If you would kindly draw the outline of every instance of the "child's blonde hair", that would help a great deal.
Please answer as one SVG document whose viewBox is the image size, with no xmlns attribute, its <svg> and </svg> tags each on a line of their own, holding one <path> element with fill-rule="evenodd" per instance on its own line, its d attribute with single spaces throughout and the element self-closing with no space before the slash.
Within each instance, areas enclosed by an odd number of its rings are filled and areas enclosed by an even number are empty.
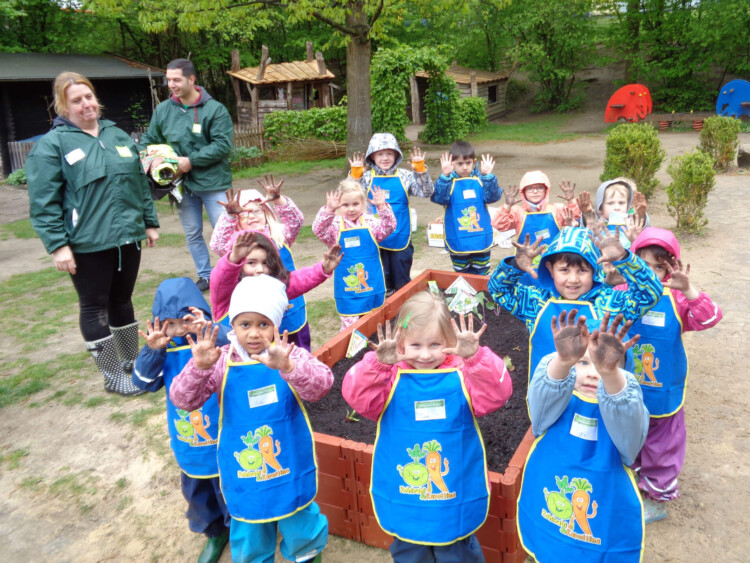
<svg viewBox="0 0 750 563">
<path fill-rule="evenodd" d="M 337 189 L 339 196 L 342 196 L 347 193 L 358 193 L 364 202 L 367 196 L 365 191 L 361 184 L 355 181 L 351 180 L 345 180 L 341 181 Z"/>
<path fill-rule="evenodd" d="M 430 327 L 437 325 L 442 331 L 448 346 L 452 347 L 456 345 L 456 338 L 451 323 L 451 314 L 443 298 L 428 291 L 422 291 L 409 298 L 399 311 L 396 327 L 401 329 L 400 339 L 407 335 L 422 331 Z"/>
</svg>

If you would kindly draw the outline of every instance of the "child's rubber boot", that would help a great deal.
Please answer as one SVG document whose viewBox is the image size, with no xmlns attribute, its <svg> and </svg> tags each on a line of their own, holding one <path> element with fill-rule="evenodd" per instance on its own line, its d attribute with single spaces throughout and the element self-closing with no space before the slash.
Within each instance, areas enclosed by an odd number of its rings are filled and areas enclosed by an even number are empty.
<svg viewBox="0 0 750 563">
<path fill-rule="evenodd" d="M 229 539 L 229 533 L 228 531 L 221 535 L 209 538 L 208 539 L 198 559 L 198 563 L 217 563 Z"/>
<path fill-rule="evenodd" d="M 124 371 L 118 357 L 114 343 L 114 337 L 111 335 L 96 341 L 86 342 L 86 346 L 93 358 L 99 370 L 104 376 L 104 387 L 106 391 L 115 393 L 125 396 L 134 396 L 146 392 L 133 385 L 132 380 L 132 374 Z"/>
<path fill-rule="evenodd" d="M 134 364 L 139 354 L 139 346 L 138 321 L 122 327 L 109 327 L 114 339 L 114 344 L 124 372 L 128 373 L 132 373 Z"/>
<path fill-rule="evenodd" d="M 659 502 L 647 497 L 643 499 L 644 513 L 644 519 L 646 525 L 666 518 L 667 514 L 666 502 Z"/>
</svg>

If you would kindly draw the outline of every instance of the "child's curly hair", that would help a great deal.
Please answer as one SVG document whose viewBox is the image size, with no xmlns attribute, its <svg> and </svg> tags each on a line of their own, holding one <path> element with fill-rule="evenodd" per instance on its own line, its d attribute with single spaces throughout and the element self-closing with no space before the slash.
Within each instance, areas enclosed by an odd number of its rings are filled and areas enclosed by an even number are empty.
<svg viewBox="0 0 750 563">
<path fill-rule="evenodd" d="M 290 277 L 290 273 L 284 265 L 278 250 L 274 243 L 265 235 L 256 231 L 247 231 L 253 233 L 253 241 L 260 248 L 266 251 L 266 265 L 269 269 L 268 275 L 277 279 L 288 285 Z M 245 276 L 240 274 L 241 278 Z"/>
<path fill-rule="evenodd" d="M 422 291 L 409 298 L 400 309 L 396 326 L 401 330 L 400 339 L 409 334 L 417 333 L 436 325 L 442 330 L 448 347 L 455 347 L 456 339 L 451 323 L 451 314 L 443 298 L 428 291 Z"/>
</svg>

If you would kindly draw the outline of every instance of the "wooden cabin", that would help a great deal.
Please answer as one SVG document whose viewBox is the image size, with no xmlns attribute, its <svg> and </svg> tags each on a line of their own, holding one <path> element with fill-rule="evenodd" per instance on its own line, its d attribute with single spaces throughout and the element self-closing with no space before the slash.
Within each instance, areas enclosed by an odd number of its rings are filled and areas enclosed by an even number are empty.
<svg viewBox="0 0 750 563">
<path fill-rule="evenodd" d="M 457 84 L 461 97 L 480 97 L 487 101 L 486 111 L 489 121 L 502 116 L 506 111 L 505 97 L 507 84 L 511 73 L 510 71 L 493 72 L 471 69 L 459 66 L 454 61 L 444 74 L 454 79 Z M 411 91 L 411 110 L 412 122 L 416 125 L 425 123 L 426 119 L 424 107 L 424 101 L 428 84 L 428 73 L 421 71 L 410 79 Z"/>
<path fill-rule="evenodd" d="M 305 110 L 315 107 L 331 107 L 333 103 L 333 83 L 335 75 L 326 68 L 322 53 L 318 52 L 313 56 L 312 42 L 307 42 L 307 60 L 272 64 L 266 46 L 262 46 L 261 64 L 257 67 L 240 68 L 238 50 L 232 50 L 232 70 L 227 72 L 232 76 L 237 103 L 238 125 L 243 126 L 250 126 L 262 124 L 266 114 L 282 110 Z"/>
</svg>

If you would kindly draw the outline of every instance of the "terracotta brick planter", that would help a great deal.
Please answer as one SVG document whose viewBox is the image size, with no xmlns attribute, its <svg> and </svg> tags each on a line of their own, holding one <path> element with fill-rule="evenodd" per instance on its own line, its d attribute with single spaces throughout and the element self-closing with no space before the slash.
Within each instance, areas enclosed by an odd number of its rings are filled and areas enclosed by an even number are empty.
<svg viewBox="0 0 750 563">
<path fill-rule="evenodd" d="M 391 544 L 393 538 L 381 529 L 375 518 L 369 492 L 373 446 L 324 434 L 315 433 L 316 449 L 319 461 L 319 490 L 316 501 L 328 518 L 330 533 L 385 549 Z M 488 563 L 507 563 L 524 562 L 526 555 L 518 539 L 516 524 L 516 503 L 521 483 L 521 473 L 533 439 L 529 428 L 503 474 L 490 471 L 491 491 L 490 511 L 486 522 L 477 534 Z M 458 276 L 452 272 L 427 270 L 385 301 L 384 307 L 362 318 L 350 328 L 334 337 L 314 352 L 316 357 L 330 366 L 344 358 L 352 330 L 358 330 L 365 335 L 375 333 L 377 324 L 395 317 L 402 304 L 412 295 L 427 288 L 427 281 L 435 281 L 440 288 L 446 289 Z M 465 279 L 477 290 L 486 292 L 488 277 L 465 274 Z"/>
</svg>

